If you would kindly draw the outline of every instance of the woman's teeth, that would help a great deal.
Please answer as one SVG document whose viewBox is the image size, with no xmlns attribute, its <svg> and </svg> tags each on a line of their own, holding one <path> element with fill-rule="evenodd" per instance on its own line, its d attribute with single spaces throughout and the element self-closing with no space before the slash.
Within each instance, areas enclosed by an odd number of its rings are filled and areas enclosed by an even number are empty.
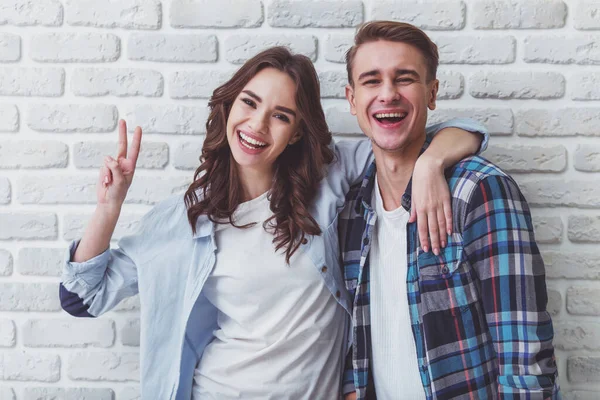
<svg viewBox="0 0 600 400">
<path fill-rule="evenodd" d="M 240 131 L 238 131 L 239 136 L 242 144 L 249 148 L 254 149 L 266 146 L 268 144 L 267 143 L 256 140 L 247 135 Z"/>
</svg>

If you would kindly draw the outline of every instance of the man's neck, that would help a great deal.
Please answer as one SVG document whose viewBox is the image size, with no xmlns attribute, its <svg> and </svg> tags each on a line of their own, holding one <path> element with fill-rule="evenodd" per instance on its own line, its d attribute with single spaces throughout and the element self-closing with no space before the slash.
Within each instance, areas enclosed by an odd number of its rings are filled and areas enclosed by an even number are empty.
<svg viewBox="0 0 600 400">
<path fill-rule="evenodd" d="M 419 156 L 425 138 L 423 135 L 423 140 L 415 141 L 405 148 L 392 152 L 383 150 L 374 145 L 373 148 L 377 170 L 377 178 L 379 187 L 374 189 L 380 191 L 385 211 L 391 211 L 400 207 L 402 203 L 402 197 L 411 178 L 415 164 Z"/>
</svg>

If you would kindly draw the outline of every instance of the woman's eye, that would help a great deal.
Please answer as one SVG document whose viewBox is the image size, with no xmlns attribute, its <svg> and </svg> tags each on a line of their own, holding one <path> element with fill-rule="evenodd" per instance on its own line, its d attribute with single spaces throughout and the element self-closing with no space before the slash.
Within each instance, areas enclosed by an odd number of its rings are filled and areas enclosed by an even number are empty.
<svg viewBox="0 0 600 400">
<path fill-rule="evenodd" d="M 242 98 L 241 101 L 243 102 L 247 105 L 253 107 L 255 107 L 255 102 L 251 100 L 246 98 Z"/>
<path fill-rule="evenodd" d="M 285 122 L 290 122 L 290 119 L 284 114 L 275 114 L 275 117 Z"/>
</svg>

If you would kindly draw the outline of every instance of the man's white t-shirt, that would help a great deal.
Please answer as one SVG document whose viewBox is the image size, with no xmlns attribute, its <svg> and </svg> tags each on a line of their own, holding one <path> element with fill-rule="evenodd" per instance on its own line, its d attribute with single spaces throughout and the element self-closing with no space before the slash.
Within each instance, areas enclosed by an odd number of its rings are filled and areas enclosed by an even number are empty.
<svg viewBox="0 0 600 400">
<path fill-rule="evenodd" d="M 372 202 L 377 216 L 370 253 L 370 301 L 372 348 L 372 365 L 375 388 L 378 399 L 385 400 L 402 399 L 415 400 L 425 399 L 425 393 L 421 381 L 415 344 L 411 326 L 407 294 L 407 225 L 410 214 L 402 207 L 389 211 L 385 211 L 376 176 Z"/>
<path fill-rule="evenodd" d="M 274 252 L 273 235 L 263 229 L 263 222 L 272 215 L 266 194 L 240 205 L 234 216 L 237 225 L 258 222 L 252 228 L 240 229 L 227 225 L 218 225 L 216 235 L 217 249 L 216 264 L 203 289 L 203 293 L 218 310 L 218 329 L 214 332 L 215 338 L 206 348 L 195 371 L 193 399 L 337 399 L 340 392 L 343 363 L 342 357 L 345 322 L 345 312 L 326 287 L 318 270 L 301 247 L 286 265 L 283 251 Z"/>
</svg>

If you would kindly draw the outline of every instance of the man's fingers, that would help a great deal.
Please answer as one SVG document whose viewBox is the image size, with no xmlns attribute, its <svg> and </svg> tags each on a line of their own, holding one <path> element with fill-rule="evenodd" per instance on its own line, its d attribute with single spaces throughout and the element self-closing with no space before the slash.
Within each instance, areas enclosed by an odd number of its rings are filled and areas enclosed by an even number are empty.
<svg viewBox="0 0 600 400">
<path fill-rule="evenodd" d="M 127 154 L 127 159 L 131 161 L 135 167 L 141 146 L 142 130 L 138 125 L 135 129 L 131 146 Z"/>
<path fill-rule="evenodd" d="M 121 158 L 125 158 L 127 155 L 127 128 L 125 120 L 121 119 L 118 124 L 119 134 L 118 144 L 117 159 Z"/>
<path fill-rule="evenodd" d="M 424 252 L 428 252 L 429 250 L 428 229 L 429 230 L 427 217 L 427 213 L 418 213 L 417 220 L 417 224 L 421 246 Z"/>
</svg>

